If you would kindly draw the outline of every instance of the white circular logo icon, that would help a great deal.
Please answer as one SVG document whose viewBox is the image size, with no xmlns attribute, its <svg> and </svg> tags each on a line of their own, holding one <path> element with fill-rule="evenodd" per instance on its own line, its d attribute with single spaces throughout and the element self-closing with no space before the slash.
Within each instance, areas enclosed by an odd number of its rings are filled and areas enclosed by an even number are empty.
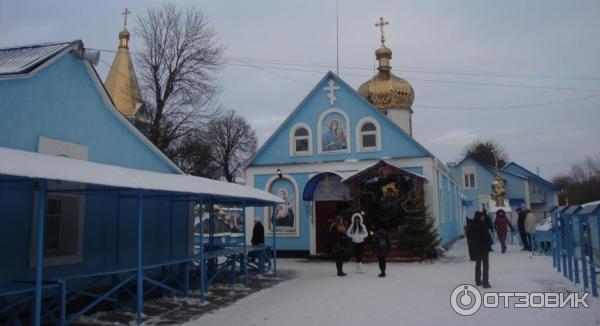
<svg viewBox="0 0 600 326">
<path fill-rule="evenodd" d="M 473 285 L 464 284 L 460 285 L 454 289 L 451 295 L 450 302 L 452 307 L 454 311 L 463 316 L 468 316 L 472 315 L 478 311 L 481 306 L 482 302 L 482 297 L 480 292 Z"/>
</svg>

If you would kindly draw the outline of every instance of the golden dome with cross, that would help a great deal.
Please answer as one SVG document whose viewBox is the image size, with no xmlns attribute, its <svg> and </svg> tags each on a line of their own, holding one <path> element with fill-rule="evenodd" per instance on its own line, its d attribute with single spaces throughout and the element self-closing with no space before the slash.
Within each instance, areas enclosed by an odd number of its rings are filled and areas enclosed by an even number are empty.
<svg viewBox="0 0 600 326">
<path fill-rule="evenodd" d="M 391 73 L 390 59 L 392 58 L 392 51 L 385 46 L 384 26 L 390 24 L 381 17 L 379 22 L 375 26 L 380 28 L 381 32 L 381 47 L 375 51 L 376 58 L 379 62 L 378 73 L 368 81 L 362 84 L 358 89 L 358 93 L 379 109 L 410 109 L 415 97 L 413 88 L 408 81 L 398 77 Z"/>
</svg>

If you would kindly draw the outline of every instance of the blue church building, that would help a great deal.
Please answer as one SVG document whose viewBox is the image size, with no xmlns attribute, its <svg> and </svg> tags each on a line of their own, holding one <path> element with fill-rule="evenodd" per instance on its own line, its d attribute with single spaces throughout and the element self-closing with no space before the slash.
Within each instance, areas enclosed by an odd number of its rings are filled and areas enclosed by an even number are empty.
<svg viewBox="0 0 600 326">
<path fill-rule="evenodd" d="M 390 63 L 392 51 L 386 47 L 382 36 L 381 47 L 374 52 L 379 63 L 378 74 L 355 90 L 334 72 L 328 72 L 315 86 L 261 147 L 245 171 L 246 184 L 275 194 L 285 201 L 273 212 L 268 208 L 250 211 L 251 217 L 263 220 L 269 235 L 274 226 L 277 231 L 279 249 L 302 255 L 319 255 L 325 253 L 327 228 L 335 216 L 351 209 L 365 211 L 367 223 L 378 217 L 370 216 L 368 206 L 381 201 L 386 194 L 396 194 L 401 180 L 410 180 L 413 187 L 403 191 L 422 191 L 425 204 L 433 217 L 443 245 L 449 244 L 462 233 L 460 185 L 446 166 L 414 138 L 412 126 L 414 91 L 410 84 L 392 73 Z M 374 192 L 361 191 L 363 187 L 373 190 L 373 183 L 382 178 L 386 171 L 394 171 L 400 181 L 396 184 L 383 184 Z"/>
<path fill-rule="evenodd" d="M 555 185 L 520 165 L 511 161 L 497 171 L 506 185 L 507 208 L 512 214 L 513 221 L 516 221 L 515 209 L 519 207 L 526 208 L 535 214 L 538 219 L 542 219 L 547 216 L 552 208 L 558 206 L 558 196 L 559 190 Z M 456 163 L 447 163 L 454 178 L 459 181 L 460 191 L 464 197 L 464 202 L 463 218 L 467 216 L 472 218 L 475 211 L 485 209 L 490 210 L 491 200 L 490 196 L 491 190 L 490 186 L 496 177 L 495 167 L 483 164 L 472 158 L 467 157 Z"/>
</svg>

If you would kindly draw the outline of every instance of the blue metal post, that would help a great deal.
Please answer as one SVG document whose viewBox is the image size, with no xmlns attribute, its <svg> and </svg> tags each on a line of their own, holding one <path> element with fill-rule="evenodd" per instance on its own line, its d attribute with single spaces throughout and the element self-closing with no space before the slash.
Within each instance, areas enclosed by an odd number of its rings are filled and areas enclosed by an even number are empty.
<svg viewBox="0 0 600 326">
<path fill-rule="evenodd" d="M 169 196 L 169 258 L 173 260 L 173 201 L 171 196 Z"/>
<path fill-rule="evenodd" d="M 557 271 L 560 272 L 562 271 L 562 261 L 561 257 L 562 253 L 561 236 L 562 225 L 559 214 L 557 216 L 556 221 L 556 225 L 555 230 L 556 242 L 555 247 L 556 245 L 557 267 Z"/>
<path fill-rule="evenodd" d="M 585 223 L 586 219 L 587 220 L 584 216 L 580 215 L 578 220 L 579 220 L 578 226 L 579 232 L 580 249 L 582 269 L 582 275 L 583 279 L 584 289 L 588 289 L 589 287 L 588 278 L 588 274 L 586 256 L 586 250 L 583 231 L 584 231 L 583 225 L 588 223 Z"/>
<path fill-rule="evenodd" d="M 115 255 L 115 267 L 118 268 L 120 263 L 119 254 L 120 256 L 120 222 L 121 192 L 119 189 L 117 192 L 116 218 L 115 225 L 116 228 L 115 233 L 116 238 L 115 241 L 116 242 L 115 247 L 116 248 Z"/>
<path fill-rule="evenodd" d="M 38 203 L 37 237 L 36 248 L 36 277 L 34 319 L 34 326 L 41 326 L 41 321 L 42 277 L 43 263 L 44 243 L 46 204 L 47 197 L 46 190 L 46 180 L 39 180 Z"/>
<path fill-rule="evenodd" d="M 553 243 L 552 250 L 553 268 L 557 268 L 557 241 L 556 232 L 557 226 L 556 219 L 554 214 L 552 214 L 552 222 L 553 226 L 552 231 Z"/>
<path fill-rule="evenodd" d="M 561 229 L 561 247 L 562 251 L 561 254 L 563 265 L 563 273 L 564 277 L 568 278 L 568 258 L 567 260 L 568 254 L 568 223 L 566 219 L 567 218 L 563 216 L 561 219 L 562 226 Z M 564 243 L 563 239 L 567 241 L 567 243 Z M 564 238 L 563 236 L 564 233 Z"/>
<path fill-rule="evenodd" d="M 570 281 L 574 281 L 573 268 L 573 242 L 572 225 L 572 221 L 570 217 L 569 216 L 567 223 L 567 247 L 568 277 Z"/>
<path fill-rule="evenodd" d="M 142 239 L 143 235 L 143 199 L 141 191 L 138 190 L 137 195 L 137 299 L 137 316 L 136 321 L 138 325 L 142 323 L 143 305 L 144 294 L 143 287 L 143 279 L 142 258 L 143 252 L 142 247 L 143 243 Z"/>
<path fill-rule="evenodd" d="M 66 325 L 66 308 L 67 300 L 66 302 L 67 289 L 66 280 L 61 280 L 60 283 L 60 324 L 58 324 L 62 326 Z"/>
<path fill-rule="evenodd" d="M 247 246 L 246 221 L 246 206 L 245 202 L 243 202 L 242 207 L 242 221 L 243 243 L 243 264 L 244 282 L 244 286 L 248 288 L 248 250 Z"/>
<path fill-rule="evenodd" d="M 594 256 L 594 249 L 593 251 L 594 246 L 591 235 L 592 230 L 590 228 L 590 249 L 589 247 L 590 255 L 590 269 L 591 281 L 592 295 L 596 297 L 598 297 L 596 274 Z M 596 225 L 598 233 L 599 238 L 597 239 L 600 239 L 600 214 L 599 216 L 593 217 L 591 218 L 596 218 Z"/>
<path fill-rule="evenodd" d="M 204 216 L 203 207 L 203 200 L 202 196 L 198 202 L 199 207 L 200 231 L 199 230 L 200 235 L 199 244 L 199 256 L 200 278 L 200 299 L 201 303 L 205 303 L 206 279 L 206 267 L 204 257 L 204 225 L 203 214 Z"/>
<path fill-rule="evenodd" d="M 275 214 L 276 209 L 276 205 L 273 205 L 272 211 L 272 215 L 273 223 L 272 221 L 273 228 L 272 232 L 273 244 L 273 277 L 277 277 L 277 256 L 276 235 L 276 224 L 277 226 Z"/>
</svg>

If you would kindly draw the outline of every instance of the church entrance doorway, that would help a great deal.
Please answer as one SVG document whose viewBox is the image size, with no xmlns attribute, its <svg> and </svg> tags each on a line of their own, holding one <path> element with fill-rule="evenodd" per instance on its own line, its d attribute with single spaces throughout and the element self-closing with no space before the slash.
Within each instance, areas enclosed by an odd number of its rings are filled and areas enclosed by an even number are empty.
<svg viewBox="0 0 600 326">
<path fill-rule="evenodd" d="M 326 254 L 330 252 L 328 240 L 329 232 L 329 227 L 337 215 L 345 216 L 344 213 L 349 207 L 350 202 L 346 201 L 320 201 L 315 203 L 315 217 L 316 239 L 316 254 Z"/>
<path fill-rule="evenodd" d="M 347 210 L 351 204 L 351 196 L 349 187 L 342 181 L 342 177 L 336 173 L 324 172 L 316 175 L 311 178 L 304 189 L 303 199 L 312 206 L 311 231 L 311 254 L 315 254 L 319 255 L 328 253 L 328 228 L 337 215 L 345 216 Z"/>
</svg>

